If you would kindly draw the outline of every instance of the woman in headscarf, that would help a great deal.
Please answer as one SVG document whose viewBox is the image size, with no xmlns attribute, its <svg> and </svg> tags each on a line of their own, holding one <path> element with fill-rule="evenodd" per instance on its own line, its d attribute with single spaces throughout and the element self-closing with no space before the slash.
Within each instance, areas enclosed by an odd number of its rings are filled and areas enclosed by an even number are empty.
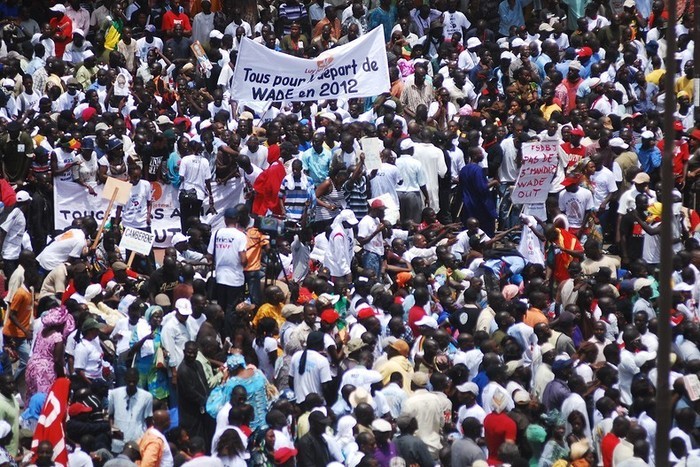
<svg viewBox="0 0 700 467">
<path fill-rule="evenodd" d="M 134 344 L 130 351 L 129 360 L 134 362 L 134 367 L 139 371 L 139 386 L 148 390 L 156 400 L 166 400 L 169 395 L 169 384 L 166 367 L 164 350 L 161 343 L 161 325 L 164 313 L 160 306 L 149 306 L 143 315 L 150 327 L 150 333 Z"/>
<path fill-rule="evenodd" d="M 32 354 L 27 364 L 25 378 L 27 389 L 26 396 L 27 400 L 37 393 L 47 393 L 58 376 L 65 376 L 65 363 L 64 359 L 66 338 L 75 328 L 75 321 L 64 306 L 51 309 L 41 317 L 42 329 L 35 342 Z"/>
<path fill-rule="evenodd" d="M 265 425 L 265 416 L 267 412 L 268 399 L 267 386 L 267 379 L 263 373 L 253 365 L 246 365 L 245 359 L 238 348 L 236 352 L 228 356 L 226 363 L 230 377 L 222 385 L 218 386 L 211 392 L 206 405 L 206 412 L 215 419 L 222 406 L 230 400 L 233 389 L 237 386 L 245 387 L 248 396 L 246 402 L 254 408 L 254 417 L 250 424 L 250 429 L 255 430 Z"/>
<path fill-rule="evenodd" d="M 550 467 L 559 460 L 564 459 L 568 459 L 569 453 L 569 448 L 564 439 L 566 428 L 565 421 L 557 410 L 553 410 L 543 416 L 550 435 L 548 440 L 544 447 L 538 466 L 541 467 Z"/>
<path fill-rule="evenodd" d="M 338 420 L 337 432 L 334 438 L 343 455 L 346 460 L 359 450 L 359 448 L 354 437 L 354 428 L 357 424 L 357 420 L 351 415 L 346 415 Z"/>
</svg>

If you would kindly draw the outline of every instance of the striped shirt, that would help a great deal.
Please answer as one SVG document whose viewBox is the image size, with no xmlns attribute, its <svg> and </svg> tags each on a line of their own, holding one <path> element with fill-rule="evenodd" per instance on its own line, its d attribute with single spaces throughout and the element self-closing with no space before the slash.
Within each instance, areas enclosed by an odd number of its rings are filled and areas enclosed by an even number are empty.
<svg viewBox="0 0 700 467">
<path fill-rule="evenodd" d="M 284 35 L 290 34 L 291 30 L 291 22 L 296 21 L 300 21 L 307 18 L 308 14 L 306 9 L 303 5 L 298 3 L 294 5 L 288 3 L 284 3 L 280 5 L 278 15 L 280 19 L 286 20 L 284 26 Z"/>
<path fill-rule="evenodd" d="M 347 208 L 353 211 L 356 217 L 359 219 L 363 218 L 368 213 L 367 190 L 367 179 L 365 175 L 361 175 L 357 182 L 353 182 L 352 180 L 348 180 L 343 187 L 347 204 Z"/>
<path fill-rule="evenodd" d="M 297 222 L 301 220 L 307 201 L 310 201 L 310 210 L 314 200 L 314 185 L 306 175 L 302 173 L 299 181 L 295 180 L 292 174 L 286 176 L 282 182 L 279 193 L 279 197 L 284 200 L 284 204 L 286 212 L 286 219 Z"/>
</svg>

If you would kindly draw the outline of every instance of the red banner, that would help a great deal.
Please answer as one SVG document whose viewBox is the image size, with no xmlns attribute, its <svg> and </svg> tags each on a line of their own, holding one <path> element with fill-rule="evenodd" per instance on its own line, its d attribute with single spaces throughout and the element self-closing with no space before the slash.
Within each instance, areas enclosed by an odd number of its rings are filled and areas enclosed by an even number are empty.
<svg viewBox="0 0 700 467">
<path fill-rule="evenodd" d="M 68 454 L 65 441 L 64 424 L 66 418 L 70 384 L 70 380 L 64 377 L 56 380 L 48 393 L 46 401 L 42 409 L 34 435 L 31 446 L 34 456 L 32 460 L 36 462 L 36 453 L 39 443 L 43 441 L 49 441 L 52 445 L 54 450 L 53 459 L 55 463 L 65 466 L 68 464 Z"/>
</svg>

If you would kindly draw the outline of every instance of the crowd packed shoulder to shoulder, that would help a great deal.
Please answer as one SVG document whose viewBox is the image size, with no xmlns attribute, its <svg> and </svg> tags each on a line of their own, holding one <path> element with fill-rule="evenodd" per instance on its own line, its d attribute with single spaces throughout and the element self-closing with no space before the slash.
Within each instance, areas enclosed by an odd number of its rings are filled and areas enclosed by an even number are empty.
<svg viewBox="0 0 700 467">
<path fill-rule="evenodd" d="M 693 5 L 683 3 L 674 32 L 669 30 L 667 5 L 661 0 L 507 0 L 410 2 L 403 0 L 269 0 L 43 1 L 0 1 L 0 245 L 4 307 L 0 361 L 0 467 L 60 465 L 67 448 L 67 467 L 448 466 L 627 467 L 654 466 L 656 436 L 669 436 L 671 453 L 663 465 L 700 466 L 700 204 L 700 132 L 694 118 Z M 369 98 L 267 103 L 238 101 L 230 94 L 239 47 L 245 37 L 278 52 L 309 59 L 383 26 L 390 80 L 389 92 Z M 673 210 L 671 432 L 658 434 L 656 406 L 661 214 Z M 526 151 L 537 141 L 556 148 L 556 168 L 544 203 L 521 205 L 513 194 Z M 146 256 L 119 249 L 124 228 L 155 232 L 160 221 L 171 246 Z M 131 185 L 128 199 L 103 220 L 102 186 L 112 177 Z M 657 200 L 662 154 L 671 152 L 675 187 L 671 206 Z M 64 421 L 41 414 L 57 400 L 51 388 L 65 377 L 71 383 Z M 669 100 L 675 101 L 673 151 L 667 151 L 660 126 Z M 674 89 L 666 89 L 665 64 L 669 34 L 676 34 Z M 169 222 L 158 203 L 164 189 L 177 192 Z M 89 212 L 64 210 L 67 192 L 75 193 Z M 48 438 L 44 426 L 52 425 L 64 438 Z M 69 212 L 69 223 L 53 216 Z"/>
</svg>

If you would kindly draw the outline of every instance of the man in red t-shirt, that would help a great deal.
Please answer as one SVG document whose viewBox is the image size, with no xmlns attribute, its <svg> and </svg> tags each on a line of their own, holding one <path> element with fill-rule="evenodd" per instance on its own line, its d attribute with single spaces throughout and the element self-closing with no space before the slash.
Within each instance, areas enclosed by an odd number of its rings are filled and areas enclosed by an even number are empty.
<svg viewBox="0 0 700 467">
<path fill-rule="evenodd" d="M 59 3 L 50 8 L 53 17 L 48 21 L 52 32 L 52 38 L 55 44 L 55 52 L 57 57 L 62 57 L 67 44 L 72 41 L 73 31 L 72 21 L 65 14 L 66 9 L 63 4 Z"/>
<path fill-rule="evenodd" d="M 161 27 L 162 31 L 170 35 L 172 32 L 176 24 L 181 24 L 183 28 L 183 35 L 189 37 L 191 34 L 191 24 L 188 15 L 181 11 L 180 0 L 171 0 L 171 10 L 168 11 L 163 15 Z"/>
<path fill-rule="evenodd" d="M 415 302 L 414 306 L 409 309 L 408 318 L 408 324 L 415 337 L 421 335 L 419 327 L 416 323 L 426 316 L 428 314 L 424 307 L 429 301 L 430 296 L 427 288 L 423 287 L 417 287 L 413 294 Z"/>
<path fill-rule="evenodd" d="M 683 124 L 679 121 L 674 122 L 675 135 L 676 135 L 673 153 L 673 170 L 676 186 L 681 186 L 685 184 L 685 182 L 688 170 L 688 163 L 690 156 L 690 152 L 688 142 L 683 139 Z M 662 138 L 657 145 L 663 156 L 664 148 L 664 141 Z"/>
<path fill-rule="evenodd" d="M 585 132 L 580 127 L 576 127 L 571 129 L 569 142 L 566 142 L 561 145 L 561 149 L 568 155 L 569 160 L 567 166 L 567 170 L 574 167 L 585 155 L 586 150 L 585 146 L 580 145 Z"/>
<path fill-rule="evenodd" d="M 626 437 L 630 427 L 630 420 L 624 417 L 620 416 L 614 419 L 612 428 L 610 433 L 606 434 L 601 441 L 601 455 L 604 467 L 612 467 L 613 453 L 616 446 L 620 443 L 622 438 Z"/>
</svg>

